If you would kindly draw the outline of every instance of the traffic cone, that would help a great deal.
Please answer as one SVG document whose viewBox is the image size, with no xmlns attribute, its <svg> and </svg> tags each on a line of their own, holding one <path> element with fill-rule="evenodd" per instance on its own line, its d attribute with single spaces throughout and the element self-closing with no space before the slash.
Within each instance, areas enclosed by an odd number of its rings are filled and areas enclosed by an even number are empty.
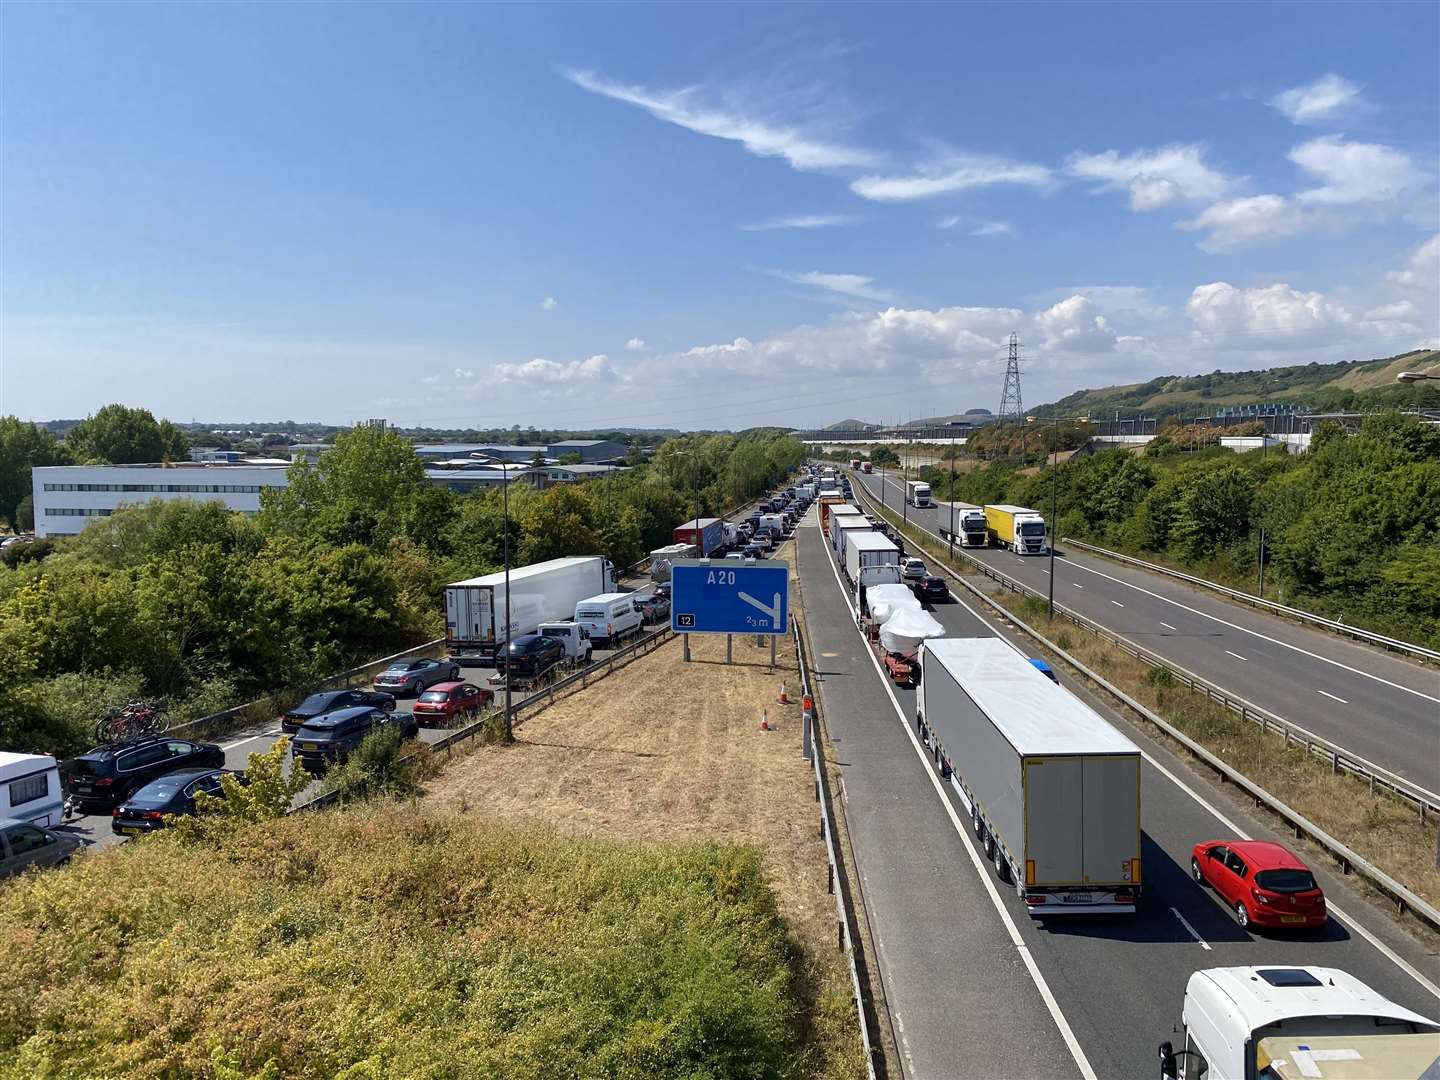
<svg viewBox="0 0 1440 1080">
<path fill-rule="evenodd" d="M 768 719 L 766 713 L 762 712 L 762 719 L 759 725 L 759 729 L 763 731 L 767 731 L 771 730 L 768 724 Z"/>
<path fill-rule="evenodd" d="M 803 697 L 802 706 L 802 710 L 805 715 L 809 716 L 813 716 L 814 712 L 814 705 L 812 696 L 807 694 Z"/>
<path fill-rule="evenodd" d="M 785 705 L 792 704 L 788 696 L 788 689 L 786 684 L 782 683 L 781 691 L 778 700 L 778 704 Z"/>
</svg>

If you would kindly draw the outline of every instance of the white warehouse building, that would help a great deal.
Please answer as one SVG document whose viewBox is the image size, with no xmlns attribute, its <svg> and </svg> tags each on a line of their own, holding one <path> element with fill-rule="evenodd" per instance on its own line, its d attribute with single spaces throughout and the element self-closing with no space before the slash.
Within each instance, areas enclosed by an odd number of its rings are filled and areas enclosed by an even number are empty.
<svg viewBox="0 0 1440 1080">
<path fill-rule="evenodd" d="M 289 463 L 265 459 L 235 463 L 186 461 L 170 464 L 152 464 L 36 467 L 31 470 L 35 528 L 37 537 L 76 535 L 94 518 L 108 516 L 123 505 L 143 504 L 154 499 L 168 500 L 219 501 L 234 511 L 258 513 L 262 489 L 287 486 Z"/>
</svg>

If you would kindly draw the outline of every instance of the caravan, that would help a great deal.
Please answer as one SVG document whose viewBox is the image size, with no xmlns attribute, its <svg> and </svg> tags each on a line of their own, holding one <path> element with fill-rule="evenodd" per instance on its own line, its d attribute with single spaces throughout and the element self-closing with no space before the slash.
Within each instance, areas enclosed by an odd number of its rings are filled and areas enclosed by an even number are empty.
<svg viewBox="0 0 1440 1080">
<path fill-rule="evenodd" d="M 53 756 L 0 752 L 0 818 L 9 818 L 42 827 L 55 827 L 62 823 L 64 800 L 57 763 Z"/>
</svg>

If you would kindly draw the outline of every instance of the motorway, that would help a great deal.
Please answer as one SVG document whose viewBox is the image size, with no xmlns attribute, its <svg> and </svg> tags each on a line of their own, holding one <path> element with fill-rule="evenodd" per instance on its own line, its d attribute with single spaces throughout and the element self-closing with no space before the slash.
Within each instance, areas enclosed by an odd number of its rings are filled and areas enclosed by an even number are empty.
<svg viewBox="0 0 1440 1080">
<path fill-rule="evenodd" d="M 823 715 L 836 757 L 858 878 L 905 1074 L 914 1077 L 1141 1077 L 1155 1074 L 1155 1045 L 1172 1035 L 1189 973 L 1205 966 L 1314 963 L 1348 970 L 1387 996 L 1427 1015 L 1440 1015 L 1436 958 L 1322 864 L 1314 869 L 1330 901 L 1331 921 L 1323 934 L 1306 938 L 1263 937 L 1240 929 L 1233 916 L 1188 877 L 1190 850 L 1197 841 L 1229 836 L 1283 839 L 1220 793 L 1209 780 L 1071 683 L 1069 689 L 1131 736 L 1145 754 L 1142 770 L 1144 897 L 1136 916 L 1032 919 L 1011 888 L 1000 886 L 968 828 L 969 812 L 956 784 L 942 780 L 914 731 L 915 693 L 886 681 L 856 626 L 850 597 L 812 511 L 797 531 L 797 562 Z M 993 622 L 954 596 L 932 612 L 953 637 L 997 634 Z"/>
<path fill-rule="evenodd" d="M 1082 552 L 1056 553 L 1055 601 L 1178 666 L 1433 792 L 1440 792 L 1440 673 L 1319 630 L 1296 625 L 1264 612 L 1245 608 L 1162 575 L 1119 565 Z M 1049 589 L 1050 559 L 995 549 L 965 549 L 972 556 L 1043 594 Z M 854 481 L 879 502 L 883 485 L 885 506 L 938 538 L 938 509 L 908 507 L 894 478 L 856 472 Z"/>
</svg>

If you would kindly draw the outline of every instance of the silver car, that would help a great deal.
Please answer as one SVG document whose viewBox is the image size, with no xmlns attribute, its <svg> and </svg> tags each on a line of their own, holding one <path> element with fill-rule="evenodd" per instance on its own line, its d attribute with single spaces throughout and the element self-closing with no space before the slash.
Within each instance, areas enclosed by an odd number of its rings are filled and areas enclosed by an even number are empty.
<svg viewBox="0 0 1440 1080">
<path fill-rule="evenodd" d="M 0 879 L 20 873 L 31 866 L 50 867 L 66 862 L 81 846 L 80 839 L 12 818 L 0 818 Z"/>
<path fill-rule="evenodd" d="M 407 693 L 416 696 L 430 686 L 440 682 L 457 681 L 461 678 L 459 665 L 449 660 L 416 659 L 394 662 L 388 668 L 374 677 L 372 684 L 375 690 L 388 692 L 392 694 Z"/>
</svg>

